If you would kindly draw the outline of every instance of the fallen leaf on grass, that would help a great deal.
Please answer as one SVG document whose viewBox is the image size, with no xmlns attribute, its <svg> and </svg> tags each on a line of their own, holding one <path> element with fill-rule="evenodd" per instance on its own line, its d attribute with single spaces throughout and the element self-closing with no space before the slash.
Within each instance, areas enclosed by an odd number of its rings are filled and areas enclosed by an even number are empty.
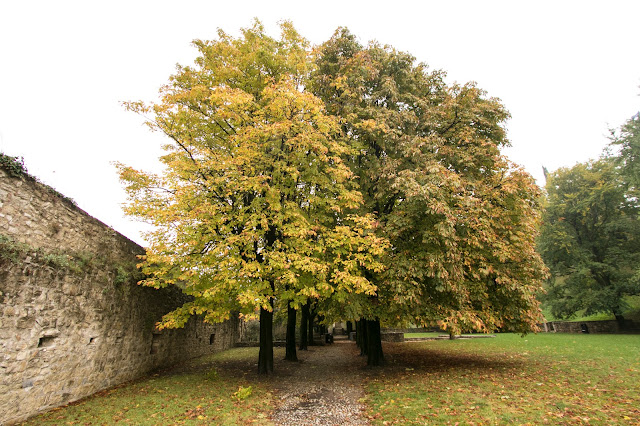
<svg viewBox="0 0 640 426">
<path fill-rule="evenodd" d="M 196 408 L 188 410 L 185 413 L 186 418 L 191 419 L 196 419 L 196 418 L 200 420 L 204 419 L 205 410 L 201 406 L 197 406 Z"/>
</svg>

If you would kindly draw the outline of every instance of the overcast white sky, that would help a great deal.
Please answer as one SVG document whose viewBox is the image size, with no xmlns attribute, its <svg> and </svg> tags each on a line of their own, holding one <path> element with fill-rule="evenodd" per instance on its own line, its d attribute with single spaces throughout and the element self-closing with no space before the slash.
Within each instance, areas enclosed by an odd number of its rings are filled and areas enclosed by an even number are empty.
<svg viewBox="0 0 640 426">
<path fill-rule="evenodd" d="M 13 156 L 23 156 L 29 172 L 77 202 L 82 209 L 141 244 L 140 224 L 124 219 L 120 207 L 126 198 L 111 162 L 116 161 L 151 170 L 157 162 L 164 139 L 143 127 L 141 118 L 122 109 L 121 100 L 152 100 L 178 64 L 191 64 L 196 55 L 190 40 L 215 38 L 217 27 L 236 35 L 239 28 L 249 26 L 253 17 L 258 17 L 275 37 L 279 20 L 288 19 L 315 45 L 327 40 L 338 26 L 346 26 L 364 42 L 374 39 L 415 55 L 417 60 L 448 72 L 449 82 L 475 81 L 490 95 L 501 99 L 513 116 L 507 125 L 512 146 L 505 153 L 543 184 L 542 165 L 551 170 L 597 157 L 606 145 L 609 127 L 618 127 L 640 109 L 640 26 L 640 1 L 346 1 L 150 1 L 0 1 L 0 151 Z"/>
</svg>

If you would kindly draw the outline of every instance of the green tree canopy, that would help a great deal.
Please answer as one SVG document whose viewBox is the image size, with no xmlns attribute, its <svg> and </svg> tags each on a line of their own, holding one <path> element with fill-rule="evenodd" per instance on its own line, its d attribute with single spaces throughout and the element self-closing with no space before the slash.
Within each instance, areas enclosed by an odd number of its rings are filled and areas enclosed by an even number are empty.
<svg viewBox="0 0 640 426">
<path fill-rule="evenodd" d="M 568 318 L 583 309 L 587 315 L 600 312 L 612 313 L 620 320 L 624 307 L 624 295 L 640 294 L 640 287 L 634 277 L 640 260 L 640 233 L 637 199 L 627 196 L 625 181 L 616 166 L 617 162 L 615 157 L 604 157 L 598 160 L 580 164 L 570 168 L 562 168 L 550 174 L 547 181 L 548 204 L 539 241 L 540 251 L 552 274 L 544 300 L 550 307 L 553 315 L 562 318 Z"/>
<path fill-rule="evenodd" d="M 374 214 L 381 224 L 377 230 L 392 246 L 384 260 L 386 270 L 372 278 L 379 289 L 375 299 L 370 300 L 367 316 L 383 318 L 389 322 L 439 323 L 455 330 L 490 330 L 501 327 L 522 331 L 532 330 L 541 317 L 535 295 L 545 275 L 545 268 L 535 250 L 535 226 L 539 217 L 538 190 L 530 176 L 510 164 L 499 152 L 508 143 L 503 125 L 508 115 L 502 104 L 471 84 L 447 86 L 442 71 L 429 71 L 425 64 L 417 64 L 411 55 L 374 43 L 363 47 L 347 29 L 339 29 L 330 40 L 320 46 L 310 89 L 326 103 L 328 112 L 339 117 L 343 132 L 352 148 L 349 164 L 356 175 L 365 200 L 360 210 L 364 214 Z"/>
<path fill-rule="evenodd" d="M 626 182 L 630 185 L 632 190 L 636 192 L 640 189 L 640 112 L 631 117 L 621 128 L 619 132 L 613 132 L 612 139 L 612 144 L 619 147 L 620 151 L 616 157 L 621 165 L 621 171 L 625 178 Z"/>
<path fill-rule="evenodd" d="M 490 98 L 473 84 L 446 85 L 443 71 L 430 71 L 410 55 L 376 43 L 363 46 L 344 28 L 314 51 L 289 23 L 282 23 L 280 40 L 267 36 L 258 21 L 235 39 L 221 31 L 216 41 L 195 41 L 199 54 L 193 67 L 180 67 L 162 90 L 159 103 L 130 102 L 127 108 L 147 116 L 149 127 L 168 136 L 163 172 L 156 176 L 121 165 L 119 170 L 131 200 L 126 212 L 154 224 L 143 269 L 149 275 L 144 284 L 157 287 L 175 284 L 193 299 L 164 318 L 160 327 L 181 327 L 191 315 L 202 315 L 207 321 L 222 321 L 233 309 L 249 314 L 260 308 L 261 332 L 260 372 L 268 372 L 273 366 L 263 340 L 269 341 L 274 301 L 295 309 L 312 299 L 317 313 L 327 319 L 375 319 L 372 331 L 379 335 L 379 319 L 390 323 L 438 323 L 454 331 L 507 329 L 526 332 L 533 329 L 540 318 L 536 295 L 546 271 L 534 248 L 535 226 L 539 216 L 538 191 L 530 176 L 503 158 L 499 150 L 508 144 L 503 126 L 509 115 L 499 100 Z"/>
<path fill-rule="evenodd" d="M 372 232 L 376 225 L 372 217 L 352 214 L 362 202 L 362 197 L 351 182 L 352 172 L 342 159 L 351 150 L 338 135 L 340 129 L 336 120 L 325 112 L 322 101 L 303 88 L 311 57 L 307 44 L 288 23 L 283 23 L 281 40 L 271 39 L 258 22 L 236 39 L 220 32 L 218 41 L 194 42 L 200 53 L 195 67 L 181 67 L 162 90 L 162 100 L 156 104 L 129 103 L 130 110 L 149 115 L 148 125 L 169 137 L 163 162 L 166 170 L 158 177 L 120 165 L 120 173 L 132 200 L 126 212 L 154 224 L 155 230 L 148 235 L 149 246 L 143 268 L 149 277 L 144 284 L 156 287 L 175 284 L 194 299 L 162 318 L 161 327 L 181 327 L 191 315 L 203 315 L 207 321 L 222 321 L 233 309 L 250 314 L 260 308 L 262 320 L 270 321 L 275 298 L 293 301 L 295 307 L 304 304 L 309 297 L 345 300 L 353 293 L 375 294 L 376 287 L 364 277 L 364 270 L 381 270 L 382 266 L 376 259 L 385 247 L 384 241 Z M 272 349 L 270 358 L 260 364 L 261 373 L 272 369 Z"/>
</svg>

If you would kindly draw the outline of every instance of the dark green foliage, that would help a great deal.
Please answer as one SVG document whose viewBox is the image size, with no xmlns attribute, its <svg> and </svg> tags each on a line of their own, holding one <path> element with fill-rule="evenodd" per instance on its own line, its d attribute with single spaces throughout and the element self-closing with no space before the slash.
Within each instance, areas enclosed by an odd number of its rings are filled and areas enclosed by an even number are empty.
<svg viewBox="0 0 640 426">
<path fill-rule="evenodd" d="M 328 112 L 339 117 L 343 134 L 352 150 L 347 160 L 356 178 L 364 199 L 359 213 L 373 215 L 379 223 L 375 230 L 392 244 L 382 260 L 387 271 L 370 273 L 366 277 L 377 286 L 376 297 L 364 296 L 343 308 L 344 318 L 380 318 L 384 325 L 403 323 L 427 324 L 438 321 L 445 328 L 485 331 L 507 328 L 524 332 L 531 330 L 540 319 L 535 293 L 541 286 L 546 270 L 535 249 L 534 238 L 538 216 L 538 190 L 530 176 L 508 163 L 500 154 L 500 149 L 508 144 L 503 126 L 509 115 L 503 105 L 472 84 L 447 86 L 442 70 L 431 71 L 409 54 L 374 42 L 363 47 L 347 29 L 338 29 L 332 38 L 320 46 L 309 88 L 324 101 Z"/>
<path fill-rule="evenodd" d="M 85 253 L 54 251 L 47 251 L 41 248 L 36 249 L 26 244 L 18 242 L 8 236 L 0 234 L 0 261 L 8 261 L 15 264 L 19 264 L 28 256 L 32 256 L 35 260 L 52 268 L 60 270 L 65 270 L 77 275 L 82 275 L 95 268 L 105 269 L 113 267 L 115 284 L 120 285 L 128 282 L 134 283 L 143 278 L 142 274 L 137 268 L 135 262 L 117 261 L 108 257 L 95 256 L 89 253 Z"/>
<path fill-rule="evenodd" d="M 23 157 L 17 157 L 9 156 L 5 154 L 0 152 L 0 167 L 7 171 L 10 176 L 15 177 L 20 177 L 25 176 L 28 174 L 25 166 Z"/>
<path fill-rule="evenodd" d="M 0 260 L 9 261 L 13 263 L 17 263 L 19 259 L 21 253 L 25 252 L 28 248 L 26 245 L 16 242 L 12 239 L 4 235 L 0 234 Z"/>
<path fill-rule="evenodd" d="M 134 263 L 127 264 L 124 263 L 116 265 L 115 270 L 115 277 L 114 281 L 116 285 L 121 285 L 127 283 L 135 284 L 136 283 L 144 278 L 144 275 L 139 271 Z"/>
<path fill-rule="evenodd" d="M 83 271 L 81 263 L 73 256 L 67 254 L 57 253 L 44 253 L 41 258 L 48 265 L 55 268 L 60 269 L 66 269 L 76 274 L 80 274 Z"/>
<path fill-rule="evenodd" d="M 621 128 L 618 134 L 613 133 L 612 144 L 621 148 L 617 159 L 621 167 L 621 171 L 627 183 L 636 191 L 639 189 L 640 183 L 640 113 L 637 113 L 626 122 Z"/>
<path fill-rule="evenodd" d="M 74 273 L 81 273 L 83 264 L 80 260 L 80 256 L 75 254 L 69 254 L 56 251 L 52 252 L 48 252 L 41 249 L 35 249 L 26 244 L 18 242 L 8 236 L 0 234 L 0 259 L 9 261 L 15 264 L 20 263 L 22 258 L 31 253 L 35 256 L 36 259 L 49 266 L 58 269 L 66 269 Z"/>
<path fill-rule="evenodd" d="M 621 318 L 621 312 L 625 309 L 624 296 L 640 293 L 640 287 L 637 280 L 637 266 L 640 261 L 640 224 L 638 220 L 639 207 L 635 199 L 626 194 L 627 185 L 616 167 L 616 158 L 606 157 L 598 160 L 576 165 L 569 169 L 560 169 L 550 174 L 547 182 L 548 204 L 539 241 L 539 249 L 552 274 L 544 300 L 554 316 L 567 319 L 583 309 L 585 315 L 600 313 L 613 313 L 617 318 Z"/>
</svg>

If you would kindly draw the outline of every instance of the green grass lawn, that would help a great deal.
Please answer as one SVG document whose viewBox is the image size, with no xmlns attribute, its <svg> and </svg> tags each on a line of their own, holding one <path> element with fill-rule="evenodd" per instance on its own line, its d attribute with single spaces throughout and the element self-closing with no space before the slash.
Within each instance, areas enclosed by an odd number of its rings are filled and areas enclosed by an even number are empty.
<svg viewBox="0 0 640 426">
<path fill-rule="evenodd" d="M 416 332 L 414 333 L 404 333 L 405 340 L 407 338 L 433 338 L 447 333 L 439 332 Z"/>
<path fill-rule="evenodd" d="M 640 335 L 614 335 L 542 333 L 523 337 L 511 334 L 499 334 L 492 339 L 449 340 L 384 344 L 386 367 L 371 369 L 363 368 L 364 360 L 354 355 L 353 370 L 364 377 L 366 396 L 362 402 L 367 406 L 367 415 L 374 424 L 602 424 L 640 424 Z M 269 378 L 258 380 L 255 371 L 257 348 L 237 348 L 193 361 L 179 370 L 167 371 L 105 391 L 86 399 L 35 418 L 27 424 L 85 425 L 122 423 L 140 425 L 194 424 L 269 424 L 269 413 L 274 408 L 273 383 Z M 284 356 L 283 348 L 276 348 L 278 357 Z"/>
<path fill-rule="evenodd" d="M 193 361 L 178 371 L 167 371 L 111 389 L 37 417 L 25 423 L 29 425 L 109 425 L 117 423 L 137 425 L 174 425 L 178 424 L 201 425 L 217 424 L 224 425 L 242 424 L 253 421 L 267 420 L 272 406 L 272 396 L 266 383 L 251 382 L 241 373 L 250 371 L 258 355 L 257 348 L 237 348 Z"/>
<path fill-rule="evenodd" d="M 369 416 L 374 424 L 525 424 L 587 423 L 592 424 L 640 424 L 640 335 L 600 335 L 554 334 L 525 335 L 501 334 L 492 339 L 430 341 L 422 343 L 397 344 L 385 346 L 388 365 L 377 377 L 372 377 L 367 385 Z"/>
</svg>

